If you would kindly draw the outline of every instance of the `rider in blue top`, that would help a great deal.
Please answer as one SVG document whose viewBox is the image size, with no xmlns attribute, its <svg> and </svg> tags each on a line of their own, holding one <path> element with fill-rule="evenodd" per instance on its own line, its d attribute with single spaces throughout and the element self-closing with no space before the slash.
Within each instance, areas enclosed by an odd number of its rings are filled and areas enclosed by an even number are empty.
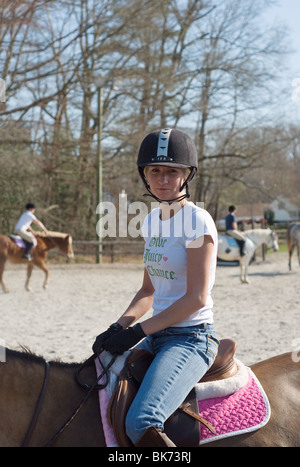
<svg viewBox="0 0 300 467">
<path fill-rule="evenodd" d="M 233 230 L 234 230 L 234 223 L 236 223 L 236 219 L 235 215 L 231 212 L 229 211 L 228 215 L 227 215 L 225 220 L 226 222 L 226 231 Z"/>
<path fill-rule="evenodd" d="M 239 231 L 237 227 L 237 223 L 235 214 L 236 208 L 234 205 L 230 205 L 228 209 L 229 212 L 225 219 L 226 225 L 226 234 L 236 239 L 240 248 L 240 255 L 243 256 L 245 255 L 244 248 L 246 238 L 243 232 Z"/>
</svg>

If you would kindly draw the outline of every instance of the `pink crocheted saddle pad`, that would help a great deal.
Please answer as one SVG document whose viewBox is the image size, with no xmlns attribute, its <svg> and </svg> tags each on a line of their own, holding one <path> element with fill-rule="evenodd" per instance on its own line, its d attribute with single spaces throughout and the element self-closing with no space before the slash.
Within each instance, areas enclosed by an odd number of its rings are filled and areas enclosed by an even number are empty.
<svg viewBox="0 0 300 467">
<path fill-rule="evenodd" d="M 199 410 L 199 414 L 211 423 L 214 427 L 216 431 L 216 435 L 212 434 L 207 428 L 201 425 L 200 445 L 220 439 L 256 430 L 260 428 L 266 424 L 270 417 L 270 406 L 266 395 L 258 380 L 252 371 L 248 368 L 249 374 L 248 381 L 246 385 L 234 393 L 228 396 L 209 399 L 202 401 L 198 401 Z M 117 446 L 113 431 L 108 423 L 106 415 L 109 402 L 109 398 L 105 388 L 99 391 L 99 402 L 101 418 L 105 437 L 106 445 L 110 447 Z M 101 374 L 101 368 L 99 362 L 95 359 L 95 363 L 98 376 Z"/>
<path fill-rule="evenodd" d="M 233 394 L 223 397 L 209 399 L 198 402 L 199 414 L 211 423 L 214 427 L 216 431 L 216 435 L 212 434 L 206 427 L 201 426 L 200 445 L 228 437 L 251 432 L 263 427 L 269 420 L 271 412 L 269 402 L 265 393 L 261 385 L 252 371 L 248 367 L 249 375 L 247 384 Z"/>
</svg>

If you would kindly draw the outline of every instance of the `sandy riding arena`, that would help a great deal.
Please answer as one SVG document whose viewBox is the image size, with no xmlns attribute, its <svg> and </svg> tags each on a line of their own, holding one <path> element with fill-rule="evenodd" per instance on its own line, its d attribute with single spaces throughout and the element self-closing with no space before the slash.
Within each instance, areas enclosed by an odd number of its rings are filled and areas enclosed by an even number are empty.
<svg viewBox="0 0 300 467">
<path fill-rule="evenodd" d="M 31 280 L 32 292 L 27 292 L 24 287 L 26 271 L 24 266 L 15 266 L 7 264 L 5 275 L 5 281 L 10 290 L 9 294 L 0 293 L 1 324 L 0 337 L 2 344 L 9 348 L 18 349 L 22 345 L 50 360 L 59 359 L 67 362 L 82 361 L 91 355 L 91 347 L 97 334 L 106 329 L 110 323 L 114 322 L 126 307 L 141 284 L 143 267 L 135 264 L 103 264 L 99 265 L 71 264 L 66 265 L 50 264 L 50 284 L 47 290 L 42 289 L 43 273 L 35 268 Z M 238 345 L 237 357 L 247 365 L 277 354 L 295 350 L 300 347 L 300 321 L 299 316 L 300 304 L 299 285 L 300 269 L 295 260 L 292 273 L 288 271 L 288 259 L 286 253 L 269 253 L 265 262 L 258 261 L 250 266 L 249 271 L 250 286 L 240 284 L 239 267 L 218 267 L 216 282 L 213 294 L 216 330 L 219 338 L 231 337 L 237 341 Z"/>
</svg>

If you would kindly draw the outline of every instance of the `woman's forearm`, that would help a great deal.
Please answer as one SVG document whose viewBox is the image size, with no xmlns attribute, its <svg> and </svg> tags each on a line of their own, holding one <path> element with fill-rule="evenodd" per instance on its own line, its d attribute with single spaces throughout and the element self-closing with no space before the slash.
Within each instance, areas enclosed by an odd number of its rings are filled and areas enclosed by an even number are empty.
<svg viewBox="0 0 300 467">
<path fill-rule="evenodd" d="M 152 305 L 153 301 L 153 294 L 149 291 L 145 291 L 144 289 L 140 289 L 137 293 L 128 307 L 121 317 L 119 318 L 117 322 L 122 325 L 123 328 L 126 328 L 131 325 L 137 320 L 146 314 L 150 309 Z"/>
<path fill-rule="evenodd" d="M 189 317 L 192 314 L 204 306 L 206 302 L 206 297 L 202 297 L 198 295 L 186 294 L 170 306 L 158 314 L 146 320 L 141 323 L 145 334 L 149 335 L 178 323 Z"/>
</svg>

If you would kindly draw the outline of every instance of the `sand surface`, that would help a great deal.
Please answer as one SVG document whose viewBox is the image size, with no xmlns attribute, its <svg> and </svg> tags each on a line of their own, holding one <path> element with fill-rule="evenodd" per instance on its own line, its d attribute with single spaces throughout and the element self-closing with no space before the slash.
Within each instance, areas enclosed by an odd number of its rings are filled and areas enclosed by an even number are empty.
<svg viewBox="0 0 300 467">
<path fill-rule="evenodd" d="M 34 269 L 31 280 L 32 292 L 27 292 L 24 287 L 26 267 L 7 264 L 4 279 L 11 293 L 5 294 L 0 289 L 0 307 L 1 313 L 0 342 L 9 348 L 20 349 L 21 345 L 26 346 L 32 351 L 50 360 L 59 359 L 68 362 L 80 362 L 91 356 L 91 349 L 95 336 L 104 330 L 119 317 L 129 303 L 141 284 L 143 267 L 136 264 L 111 264 L 91 265 L 81 264 L 49 265 L 51 271 L 49 287 L 46 291 L 41 287 L 45 276 L 41 270 Z M 295 258 L 292 272 L 288 271 L 287 253 L 269 253 L 265 262 L 258 261 L 250 266 L 249 273 L 250 285 L 241 284 L 239 278 L 239 267 L 218 267 L 216 281 L 213 292 L 215 320 L 215 327 L 219 338 L 231 337 L 238 342 L 237 357 L 248 365 L 281 353 L 295 350 L 295 346 L 300 340 L 300 302 L 299 289 L 300 269 Z"/>
</svg>

